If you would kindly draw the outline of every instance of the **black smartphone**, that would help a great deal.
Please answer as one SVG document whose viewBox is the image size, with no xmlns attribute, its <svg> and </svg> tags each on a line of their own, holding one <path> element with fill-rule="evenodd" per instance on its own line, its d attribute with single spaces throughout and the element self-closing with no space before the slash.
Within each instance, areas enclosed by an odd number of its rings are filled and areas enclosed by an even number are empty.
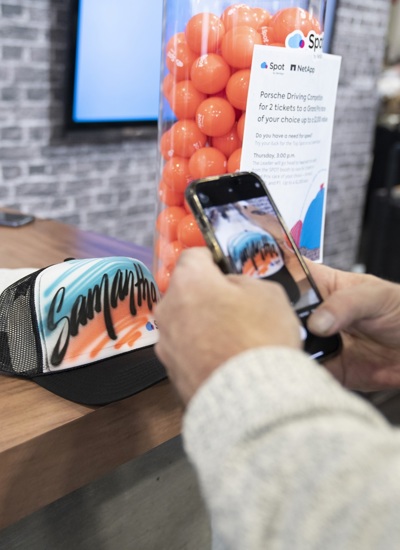
<svg viewBox="0 0 400 550">
<path fill-rule="evenodd" d="M 277 281 L 285 288 L 289 299 L 301 322 L 300 329 L 305 351 L 312 357 L 319 361 L 323 361 L 339 352 L 341 345 L 341 339 L 339 335 L 321 338 L 310 333 L 307 328 L 307 317 L 323 301 L 316 285 L 295 243 L 262 179 L 252 172 L 237 172 L 236 173 L 210 177 L 191 182 L 186 191 L 186 199 L 193 213 L 216 262 L 223 272 L 245 274 L 253 277 Z"/>
<path fill-rule="evenodd" d="M 0 226 L 15 227 L 19 227 L 25 225 L 35 220 L 34 216 L 26 214 L 9 212 L 0 212 Z"/>
</svg>

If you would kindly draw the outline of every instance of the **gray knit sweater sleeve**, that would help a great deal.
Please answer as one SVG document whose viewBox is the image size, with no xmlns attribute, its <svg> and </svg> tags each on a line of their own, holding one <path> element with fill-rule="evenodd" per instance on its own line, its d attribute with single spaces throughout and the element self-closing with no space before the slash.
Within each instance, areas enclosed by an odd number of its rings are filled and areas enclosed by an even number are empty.
<svg viewBox="0 0 400 550">
<path fill-rule="evenodd" d="M 342 389 L 326 371 L 301 352 L 282 348 L 260 348 L 242 354 L 230 360 L 214 373 L 194 396 L 185 414 L 183 433 L 185 448 L 198 474 L 205 501 L 210 513 L 216 548 L 227 550 L 315 550 L 365 550 L 372 549 L 387 550 L 400 548 L 400 435 L 370 405 L 360 398 Z"/>
</svg>

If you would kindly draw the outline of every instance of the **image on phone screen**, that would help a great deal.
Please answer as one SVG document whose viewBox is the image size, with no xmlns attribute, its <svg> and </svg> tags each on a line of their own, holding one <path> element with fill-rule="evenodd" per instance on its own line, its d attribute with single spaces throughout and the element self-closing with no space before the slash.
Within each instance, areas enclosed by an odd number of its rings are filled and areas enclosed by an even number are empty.
<svg viewBox="0 0 400 550">
<path fill-rule="evenodd" d="M 229 260 L 235 272 L 246 274 L 252 277 L 274 280 L 283 285 L 293 306 L 297 310 L 308 309 L 314 307 L 320 303 L 320 299 L 305 272 L 267 196 L 263 196 L 216 206 L 205 207 L 204 212 L 212 227 L 216 238 L 222 251 Z"/>
</svg>

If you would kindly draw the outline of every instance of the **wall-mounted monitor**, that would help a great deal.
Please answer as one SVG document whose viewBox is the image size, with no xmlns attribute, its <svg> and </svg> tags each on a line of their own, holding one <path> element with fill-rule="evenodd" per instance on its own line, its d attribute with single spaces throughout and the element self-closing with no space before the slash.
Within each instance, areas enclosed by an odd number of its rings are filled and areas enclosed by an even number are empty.
<svg viewBox="0 0 400 550">
<path fill-rule="evenodd" d="M 135 0 L 72 0 L 71 24 L 71 63 L 70 90 L 67 111 L 67 125 L 71 128 L 88 128 L 114 126 L 135 126 L 156 125 L 158 117 L 162 31 L 162 12 L 163 0 L 146 0 L 142 3 Z"/>
</svg>

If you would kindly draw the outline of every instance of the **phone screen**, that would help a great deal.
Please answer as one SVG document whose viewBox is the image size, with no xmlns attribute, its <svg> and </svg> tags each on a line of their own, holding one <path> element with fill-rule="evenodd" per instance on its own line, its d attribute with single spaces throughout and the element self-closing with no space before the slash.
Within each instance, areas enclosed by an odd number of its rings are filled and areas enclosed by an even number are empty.
<svg viewBox="0 0 400 550">
<path fill-rule="evenodd" d="M 309 333 L 306 326 L 306 320 L 315 307 L 321 303 L 321 298 L 315 285 L 273 201 L 261 180 L 252 173 L 238 173 L 231 176 L 222 176 L 215 181 L 203 180 L 195 183 L 195 199 L 192 192 L 188 195 L 188 201 L 200 223 L 207 241 L 217 245 L 225 262 L 225 271 L 242 273 L 255 278 L 273 280 L 282 284 L 294 309 L 302 322 L 301 334 L 305 344 L 305 349 L 315 358 L 323 358 L 334 353 L 339 347 L 339 337 L 321 339 Z"/>
<path fill-rule="evenodd" d="M 219 245 L 233 267 L 235 272 L 246 274 L 253 277 L 274 280 L 281 283 L 285 288 L 293 307 L 297 310 L 318 305 L 320 301 L 295 252 L 291 243 L 277 217 L 268 197 L 260 197 L 251 199 L 237 201 L 223 205 L 204 208 L 204 212 L 210 222 Z"/>
</svg>

